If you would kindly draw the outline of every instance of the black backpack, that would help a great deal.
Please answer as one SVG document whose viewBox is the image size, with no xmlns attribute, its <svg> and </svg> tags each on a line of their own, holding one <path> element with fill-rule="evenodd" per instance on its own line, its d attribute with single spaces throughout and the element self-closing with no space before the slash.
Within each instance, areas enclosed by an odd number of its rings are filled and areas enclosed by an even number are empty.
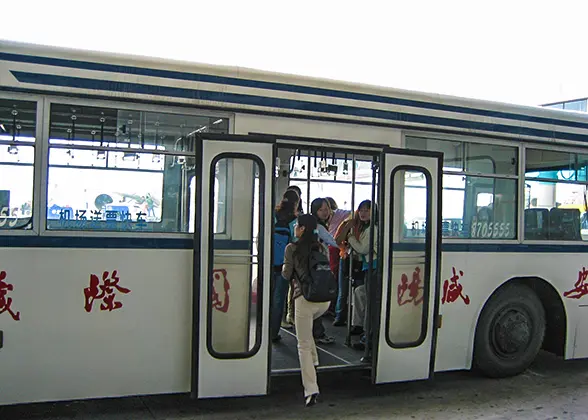
<svg viewBox="0 0 588 420">
<path fill-rule="evenodd" d="M 314 302 L 326 302 L 331 301 L 337 298 L 338 290 L 338 282 L 330 268 L 329 259 L 320 250 L 312 250 L 309 256 L 309 268 L 308 272 L 302 275 L 299 279 L 302 294 L 307 301 Z"/>
</svg>

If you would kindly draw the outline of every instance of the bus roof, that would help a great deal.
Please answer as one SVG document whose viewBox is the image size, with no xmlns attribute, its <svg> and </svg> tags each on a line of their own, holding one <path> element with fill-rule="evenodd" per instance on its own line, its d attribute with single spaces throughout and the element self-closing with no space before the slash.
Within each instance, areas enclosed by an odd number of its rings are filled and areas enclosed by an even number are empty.
<svg viewBox="0 0 588 420">
<path fill-rule="evenodd" d="M 405 121 L 403 117 L 389 116 L 380 117 L 377 113 L 405 111 L 425 113 L 428 120 L 422 123 L 415 119 L 418 125 L 434 125 L 441 115 L 450 122 L 459 119 L 468 121 L 475 120 L 479 124 L 460 124 L 458 129 L 469 133 L 477 131 L 500 131 L 504 136 L 521 138 L 544 137 L 551 141 L 558 139 L 584 143 L 588 141 L 588 114 L 578 113 L 536 106 L 518 105 L 430 93 L 412 91 L 372 85 L 257 70 L 247 68 L 205 64 L 167 59 L 48 46 L 0 40 L 0 62 L 18 63 L 30 70 L 30 64 L 42 65 L 48 68 L 63 67 L 96 77 L 96 73 L 109 80 L 132 76 L 139 76 L 152 79 L 158 77 L 155 87 L 160 86 L 162 80 L 175 80 L 188 81 L 195 86 L 194 93 L 213 84 L 234 87 L 235 91 L 263 92 L 264 98 L 273 98 L 271 108 L 282 108 L 280 101 L 291 101 L 291 96 L 305 96 L 317 101 L 327 98 L 316 111 L 323 115 L 331 112 L 324 102 L 350 108 L 359 103 L 363 108 L 376 113 L 374 117 L 366 116 L 360 111 L 351 114 L 354 120 L 370 123 L 388 119 L 396 123 Z M 24 85 L 29 87 L 32 83 L 24 71 L 15 71 L 10 67 L 3 71 L 8 71 Z M 64 81 L 56 91 L 61 92 L 70 87 Z M 505 121 L 509 124 L 501 128 L 497 124 Z M 296 112 L 306 109 L 302 105 Z M 5 80 L 0 72 L 0 79 Z M 49 86 L 42 86 L 47 91 Z"/>
</svg>

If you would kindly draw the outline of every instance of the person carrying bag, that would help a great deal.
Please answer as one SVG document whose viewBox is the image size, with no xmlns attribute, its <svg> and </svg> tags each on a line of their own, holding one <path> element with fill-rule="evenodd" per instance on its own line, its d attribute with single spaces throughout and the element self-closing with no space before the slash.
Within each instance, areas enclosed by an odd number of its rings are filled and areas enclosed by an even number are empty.
<svg viewBox="0 0 588 420">
<path fill-rule="evenodd" d="M 300 215 L 295 226 L 295 235 L 298 240 L 289 244 L 286 248 L 282 272 L 282 276 L 290 281 L 294 291 L 296 336 L 298 343 L 298 354 L 300 362 L 305 401 L 306 407 L 316 404 L 319 393 L 315 367 L 319 364 L 317 351 L 312 331 L 313 322 L 327 311 L 331 300 L 337 295 L 337 286 L 335 278 L 330 269 L 328 257 L 328 249 L 318 241 L 317 221 L 313 215 Z"/>
</svg>

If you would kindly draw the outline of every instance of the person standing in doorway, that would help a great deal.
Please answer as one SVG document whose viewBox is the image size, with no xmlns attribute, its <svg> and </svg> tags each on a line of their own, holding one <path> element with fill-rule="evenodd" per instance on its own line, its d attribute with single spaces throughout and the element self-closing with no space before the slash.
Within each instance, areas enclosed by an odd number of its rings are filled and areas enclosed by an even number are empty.
<svg viewBox="0 0 588 420">
<path fill-rule="evenodd" d="M 270 318 L 270 335 L 271 341 L 275 343 L 280 341 L 281 337 L 279 333 L 282 319 L 285 310 L 289 287 L 289 283 L 288 279 L 283 278 L 281 273 L 287 245 L 293 241 L 294 237 L 294 227 L 297 215 L 297 211 L 299 200 L 298 194 L 295 191 L 289 190 L 285 192 L 281 201 L 276 208 L 274 218 L 275 227 L 274 242 L 274 256 L 275 260 L 273 266 L 273 293 L 272 300 L 273 306 L 272 315 Z"/>
<path fill-rule="evenodd" d="M 328 201 L 324 198 L 317 198 L 311 202 L 311 214 L 315 217 L 317 221 L 318 239 L 320 243 L 328 249 L 330 247 L 337 247 L 337 244 L 333 236 L 329 233 L 328 226 L 329 220 L 331 216 L 331 210 Z M 314 322 L 313 327 L 313 335 L 317 343 L 322 344 L 330 344 L 335 341 L 333 337 L 326 334 L 326 330 L 324 326 L 322 317 L 318 317 Z"/>
<path fill-rule="evenodd" d="M 301 189 L 297 186 L 296 185 L 292 185 L 288 187 L 286 191 L 290 190 L 295 191 L 298 195 L 300 200 L 299 201 L 298 207 L 297 210 L 299 215 L 305 214 L 304 213 L 302 201 L 302 193 Z"/>
<path fill-rule="evenodd" d="M 333 313 L 335 318 L 333 324 L 335 326 L 342 326 L 346 325 L 345 316 L 342 301 L 347 298 L 347 293 L 348 285 L 345 280 L 344 272 L 344 265 L 341 260 L 340 255 L 341 250 L 337 244 L 335 246 L 329 245 L 329 257 L 331 269 L 338 281 L 339 285 L 339 293 L 341 297 L 334 300 L 331 304 L 329 311 Z M 326 197 L 331 211 L 331 215 L 329 219 L 328 230 L 334 239 L 340 226 L 345 220 L 350 218 L 352 212 L 349 210 L 344 210 L 339 208 L 333 197 Z M 339 301 L 339 310 L 337 310 L 337 305 Z"/>
<path fill-rule="evenodd" d="M 294 324 L 294 308 L 293 289 L 290 287 L 288 291 L 286 308 L 285 315 L 282 325 L 282 327 L 287 329 L 291 328 Z M 297 215 L 301 215 L 304 214 L 303 206 L 302 201 L 302 192 L 300 188 L 296 185 L 290 185 L 286 190 L 286 192 L 290 191 L 294 191 L 298 194 L 299 200 L 297 210 Z M 293 239 L 296 241 L 296 238 Z"/>
<path fill-rule="evenodd" d="M 301 369 L 302 381 L 304 389 L 305 404 L 307 407 L 316 404 L 319 393 L 316 371 L 316 367 L 319 363 L 316 345 L 313 338 L 313 321 L 325 313 L 329 306 L 329 302 L 311 302 L 305 299 L 302 293 L 299 279 L 309 272 L 309 257 L 313 251 L 319 251 L 328 256 L 328 250 L 319 242 L 316 217 L 310 215 L 300 215 L 295 226 L 295 235 L 299 241 L 289 244 L 286 249 L 282 273 L 283 278 L 290 280 L 295 301 L 295 315 L 296 335 L 298 343 L 298 352 Z"/>
</svg>

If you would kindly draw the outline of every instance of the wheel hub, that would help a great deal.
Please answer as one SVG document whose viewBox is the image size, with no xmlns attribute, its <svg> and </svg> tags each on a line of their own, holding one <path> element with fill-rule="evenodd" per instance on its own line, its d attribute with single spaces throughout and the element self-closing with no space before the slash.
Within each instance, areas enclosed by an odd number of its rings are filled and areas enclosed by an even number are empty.
<svg viewBox="0 0 588 420">
<path fill-rule="evenodd" d="M 525 350 L 529 343 L 531 338 L 531 324 L 527 316 L 524 312 L 515 309 L 511 309 L 504 312 L 497 317 L 493 330 L 493 336 L 494 346 L 497 352 L 505 356 L 511 356 L 517 353 Z"/>
</svg>

